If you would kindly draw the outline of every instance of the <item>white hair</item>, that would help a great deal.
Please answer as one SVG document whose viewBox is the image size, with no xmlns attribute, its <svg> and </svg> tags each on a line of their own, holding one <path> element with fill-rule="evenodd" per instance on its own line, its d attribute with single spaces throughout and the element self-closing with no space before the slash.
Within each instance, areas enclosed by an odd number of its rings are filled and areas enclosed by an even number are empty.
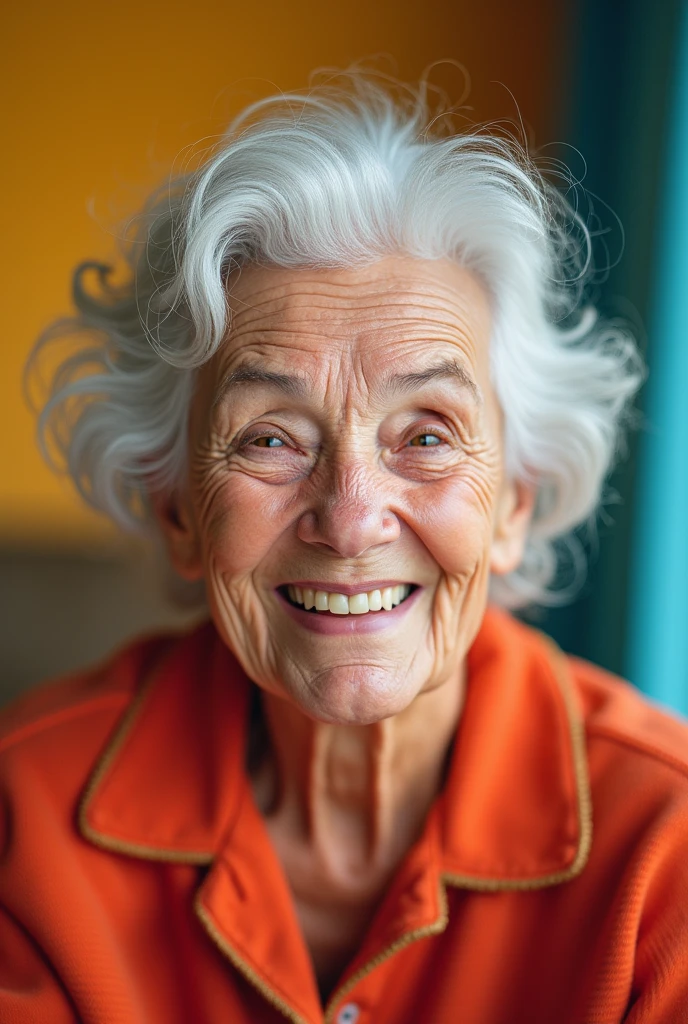
<svg viewBox="0 0 688 1024">
<path fill-rule="evenodd" d="M 39 340 L 36 352 L 58 337 L 79 337 L 87 341 L 63 359 L 52 376 L 38 428 L 45 453 L 60 457 L 85 500 L 128 529 L 152 523 L 146 488 L 175 489 L 186 471 L 187 417 L 195 373 L 220 347 L 231 323 L 226 288 L 230 270 L 250 263 L 284 268 L 361 266 L 394 254 L 427 259 L 450 258 L 474 270 L 485 283 L 492 302 L 491 374 L 504 415 L 505 469 L 509 476 L 536 485 L 538 497 L 522 564 L 511 575 L 491 580 L 493 599 L 505 606 L 561 603 L 580 583 L 586 562 L 576 526 L 593 525 L 604 482 L 622 446 L 631 403 L 645 372 L 632 335 L 622 324 L 602 320 L 586 300 L 592 269 L 590 232 L 564 194 L 547 180 L 513 137 L 478 130 L 450 134 L 433 121 L 424 90 L 400 96 L 364 77 L 354 77 L 352 87 L 318 86 L 305 95 L 273 96 L 246 109 L 200 168 L 168 182 L 145 206 L 123 251 L 131 272 L 126 284 L 113 284 L 110 266 L 85 262 L 75 270 L 73 292 L 78 315 L 51 326 Z M 87 288 L 87 278 L 95 272 L 98 288 Z"/>
</svg>

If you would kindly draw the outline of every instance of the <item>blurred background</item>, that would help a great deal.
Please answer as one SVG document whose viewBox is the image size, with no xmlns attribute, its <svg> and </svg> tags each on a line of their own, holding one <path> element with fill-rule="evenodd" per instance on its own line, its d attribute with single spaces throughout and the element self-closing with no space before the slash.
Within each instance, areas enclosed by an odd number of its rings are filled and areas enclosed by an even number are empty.
<svg viewBox="0 0 688 1024">
<path fill-rule="evenodd" d="M 532 147 L 569 163 L 591 194 L 590 217 L 604 224 L 611 267 L 596 296 L 605 313 L 631 319 L 639 332 L 651 373 L 639 401 L 646 420 L 610 483 L 610 498 L 602 509 L 587 585 L 576 603 L 537 619 L 566 649 L 622 674 L 664 705 L 688 713 L 688 245 L 688 4 L 679 0 L 520 0 L 422 0 L 350 0 L 341 6 L 302 0 L 247 5 L 198 0 L 193 4 L 123 1 L 106 8 L 76 1 L 29 0 L 8 6 L 4 14 L 2 212 L 3 373 L 0 377 L 1 456 L 0 477 L 0 702 L 43 679 L 101 657 L 134 633 L 190 622 L 192 613 L 169 603 L 167 577 L 155 552 L 123 538 L 79 503 L 69 484 L 44 467 L 34 441 L 34 422 L 22 398 L 21 375 L 30 347 L 46 323 L 69 310 L 72 266 L 86 257 L 113 259 L 119 226 L 153 186 L 188 159 L 189 147 L 216 134 L 243 105 L 277 90 L 306 87 L 311 71 L 381 55 L 377 67 L 413 83 L 432 62 L 448 59 L 464 66 L 472 82 L 465 112 L 472 120 L 523 122 Z M 432 76 L 455 100 L 463 91 L 462 76 L 445 65 Z"/>
</svg>

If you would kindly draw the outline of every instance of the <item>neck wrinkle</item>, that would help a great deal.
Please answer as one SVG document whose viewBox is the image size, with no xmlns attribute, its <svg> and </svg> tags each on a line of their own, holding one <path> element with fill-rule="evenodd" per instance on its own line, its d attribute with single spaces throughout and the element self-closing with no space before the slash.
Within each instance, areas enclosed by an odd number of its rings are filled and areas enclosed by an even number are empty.
<svg viewBox="0 0 688 1024">
<path fill-rule="evenodd" d="M 253 783 L 262 787 L 260 805 L 265 817 L 287 829 L 295 839 L 313 849 L 332 874 L 344 878 L 371 871 L 393 870 L 419 835 L 428 812 L 443 783 L 447 759 L 462 707 L 465 689 L 463 672 L 460 678 L 419 696 L 403 713 L 369 726 L 341 725 L 313 721 L 288 702 L 264 691 L 261 696 L 270 749 L 268 753 L 272 792 L 266 801 L 264 783 Z"/>
</svg>

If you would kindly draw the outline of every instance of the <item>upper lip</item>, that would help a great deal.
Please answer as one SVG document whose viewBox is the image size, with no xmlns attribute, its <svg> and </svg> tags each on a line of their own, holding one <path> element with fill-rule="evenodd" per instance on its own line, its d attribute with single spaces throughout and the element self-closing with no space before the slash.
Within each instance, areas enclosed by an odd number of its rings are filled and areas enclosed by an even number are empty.
<svg viewBox="0 0 688 1024">
<path fill-rule="evenodd" d="M 402 585 L 414 585 L 410 580 L 396 580 L 368 581 L 357 584 L 348 584 L 320 581 L 308 581 L 294 580 L 286 582 L 281 586 L 295 586 L 303 589 L 307 588 L 350 596 L 360 593 Z"/>
</svg>

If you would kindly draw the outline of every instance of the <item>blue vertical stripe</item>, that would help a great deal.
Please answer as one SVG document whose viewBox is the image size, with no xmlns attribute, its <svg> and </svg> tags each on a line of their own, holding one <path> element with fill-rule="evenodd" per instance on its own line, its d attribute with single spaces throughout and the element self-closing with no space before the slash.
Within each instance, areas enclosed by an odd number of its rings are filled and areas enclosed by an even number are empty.
<svg viewBox="0 0 688 1024">
<path fill-rule="evenodd" d="M 684 3 L 676 67 L 661 213 L 661 223 L 647 355 L 650 372 L 645 401 L 646 420 L 639 455 L 635 529 L 633 537 L 626 670 L 627 677 L 655 700 L 688 714 L 688 5 Z M 639 135 L 635 143 L 642 147 L 644 139 Z"/>
</svg>

